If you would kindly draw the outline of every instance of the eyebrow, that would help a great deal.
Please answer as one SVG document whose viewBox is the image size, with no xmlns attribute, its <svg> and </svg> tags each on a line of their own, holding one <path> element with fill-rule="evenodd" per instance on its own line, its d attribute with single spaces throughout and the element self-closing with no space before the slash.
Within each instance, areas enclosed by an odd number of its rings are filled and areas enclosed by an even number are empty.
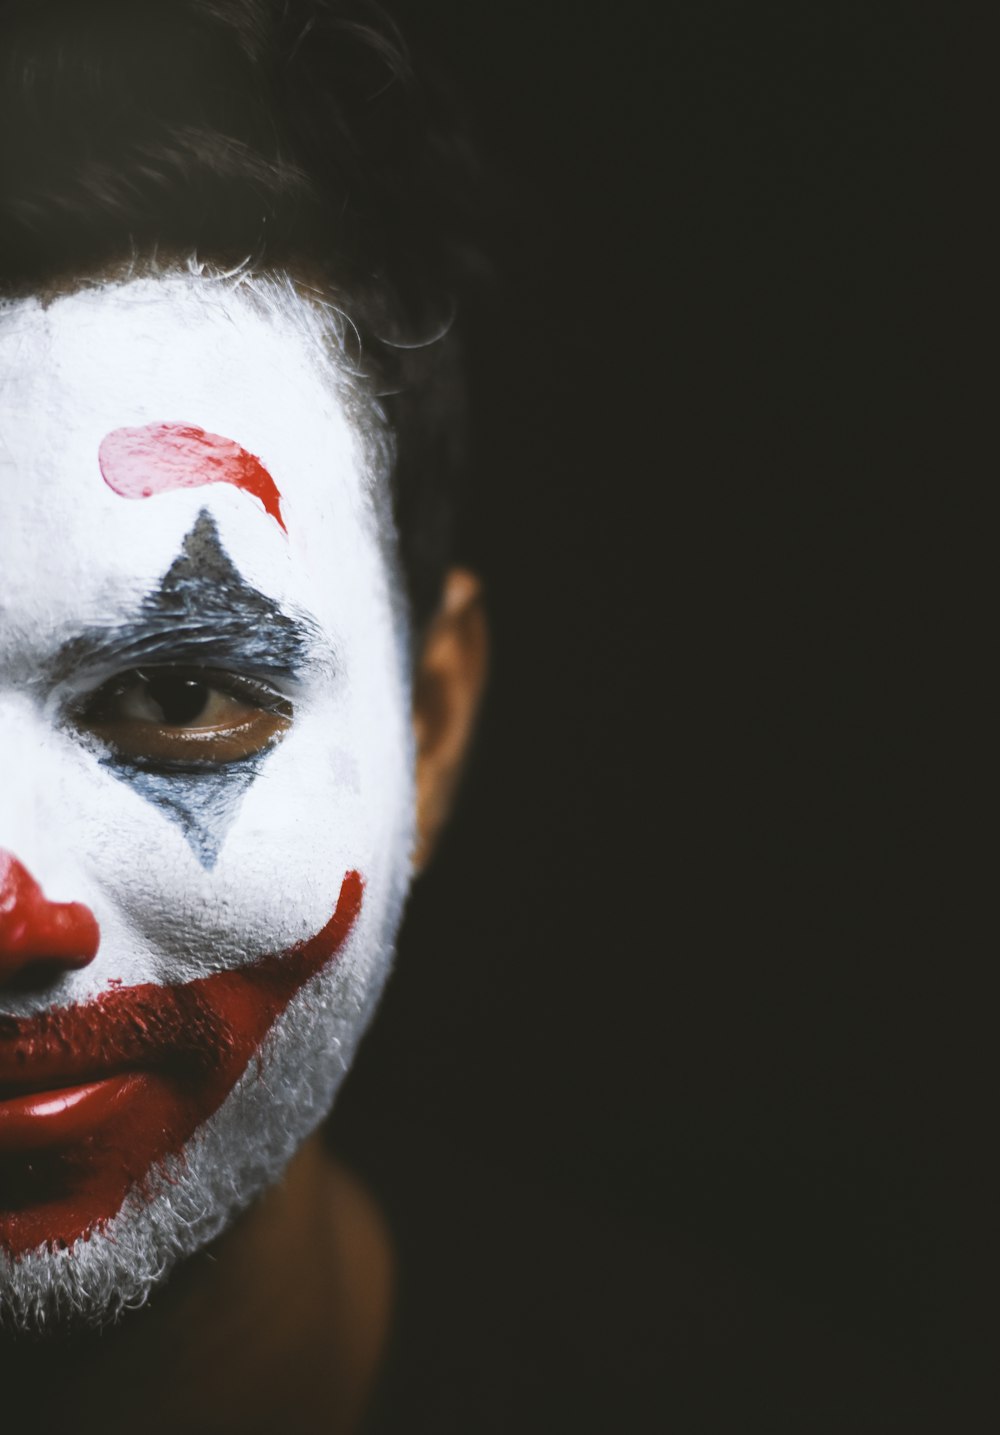
<svg viewBox="0 0 1000 1435">
<path fill-rule="evenodd" d="M 292 616 L 245 580 L 223 548 L 215 522 L 208 510 L 202 510 L 182 543 L 181 550 L 155 589 L 144 597 L 134 618 L 123 623 L 88 629 L 65 642 L 46 666 L 51 681 L 64 681 L 82 667 L 112 668 L 119 671 L 146 664 L 226 665 L 293 681 L 308 667 L 330 666 L 335 660 L 331 644 L 318 623 L 302 615 Z"/>
<path fill-rule="evenodd" d="M 254 497 L 287 535 L 278 488 L 260 459 L 232 440 L 188 423 L 158 422 L 139 427 L 120 428 L 105 435 L 99 447 L 98 461 L 101 474 L 112 491 L 126 498 L 145 498 L 177 488 L 191 488 L 219 482 L 230 484 Z"/>
</svg>

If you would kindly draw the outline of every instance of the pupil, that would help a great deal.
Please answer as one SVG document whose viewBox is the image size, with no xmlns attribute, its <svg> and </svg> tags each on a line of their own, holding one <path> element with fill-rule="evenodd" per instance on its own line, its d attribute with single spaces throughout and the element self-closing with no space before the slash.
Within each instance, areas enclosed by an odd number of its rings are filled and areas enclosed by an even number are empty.
<svg viewBox="0 0 1000 1435">
<path fill-rule="evenodd" d="M 168 675 L 158 675 L 148 679 L 148 690 L 151 697 L 162 710 L 164 722 L 170 725 L 181 725 L 191 721 L 201 713 L 207 703 L 208 689 L 207 685 L 192 679 Z"/>
</svg>

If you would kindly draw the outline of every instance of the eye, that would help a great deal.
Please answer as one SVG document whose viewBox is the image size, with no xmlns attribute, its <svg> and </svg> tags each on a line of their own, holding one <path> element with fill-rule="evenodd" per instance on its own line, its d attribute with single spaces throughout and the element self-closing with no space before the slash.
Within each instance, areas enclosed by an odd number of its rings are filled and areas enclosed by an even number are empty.
<svg viewBox="0 0 1000 1435">
<path fill-rule="evenodd" d="M 129 670 L 101 686 L 77 715 L 78 726 L 102 740 L 118 758 L 144 765 L 181 767 L 225 764 L 253 756 L 277 741 L 290 724 L 293 707 L 283 696 L 259 680 L 217 670 L 175 666 L 164 666 Z"/>
</svg>

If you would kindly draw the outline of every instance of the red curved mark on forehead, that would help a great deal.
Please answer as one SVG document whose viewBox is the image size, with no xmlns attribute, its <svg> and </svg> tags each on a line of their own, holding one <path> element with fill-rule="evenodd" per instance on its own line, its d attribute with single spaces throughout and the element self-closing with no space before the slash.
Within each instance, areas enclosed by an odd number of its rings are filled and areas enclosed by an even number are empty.
<svg viewBox="0 0 1000 1435">
<path fill-rule="evenodd" d="M 121 427 L 106 435 L 100 445 L 98 458 L 103 479 L 114 492 L 126 498 L 145 498 L 177 488 L 193 488 L 217 482 L 232 484 L 259 500 L 268 514 L 287 532 L 280 508 L 280 496 L 274 481 L 259 459 L 229 438 L 207 432 L 197 426 L 176 422 L 158 422 L 139 427 Z"/>
</svg>

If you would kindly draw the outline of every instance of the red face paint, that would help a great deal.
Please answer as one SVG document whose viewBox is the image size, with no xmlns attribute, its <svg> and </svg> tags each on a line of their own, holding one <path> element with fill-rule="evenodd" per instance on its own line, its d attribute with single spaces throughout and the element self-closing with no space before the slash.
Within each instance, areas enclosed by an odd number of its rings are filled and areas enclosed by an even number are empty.
<svg viewBox="0 0 1000 1435">
<path fill-rule="evenodd" d="M 286 533 L 277 485 L 259 459 L 231 439 L 206 432 L 198 426 L 175 422 L 159 422 L 140 427 L 122 427 L 106 435 L 99 447 L 99 465 L 104 480 L 115 493 L 127 498 L 146 498 L 177 488 L 193 488 L 219 482 L 230 484 L 256 497 Z"/>
<path fill-rule="evenodd" d="M 47 900 L 37 882 L 13 855 L 0 848 L 0 985 L 15 979 L 28 968 L 43 966 L 78 968 L 87 965 L 96 954 L 99 942 L 98 924 L 89 908 L 79 903 L 54 903 Z"/>
<path fill-rule="evenodd" d="M 94 1232 L 115 1215 L 132 1189 L 154 1195 L 156 1174 L 168 1156 L 180 1154 L 192 1135 L 220 1106 L 262 1046 L 270 1028 L 302 986 L 338 954 L 360 911 L 364 880 L 355 870 L 345 875 L 333 917 L 314 938 L 245 966 L 172 987 L 149 984 L 113 990 L 81 1006 L 51 1010 L 30 1018 L 0 1017 L 0 1246 L 14 1258 L 40 1246 L 63 1247 Z"/>
</svg>

